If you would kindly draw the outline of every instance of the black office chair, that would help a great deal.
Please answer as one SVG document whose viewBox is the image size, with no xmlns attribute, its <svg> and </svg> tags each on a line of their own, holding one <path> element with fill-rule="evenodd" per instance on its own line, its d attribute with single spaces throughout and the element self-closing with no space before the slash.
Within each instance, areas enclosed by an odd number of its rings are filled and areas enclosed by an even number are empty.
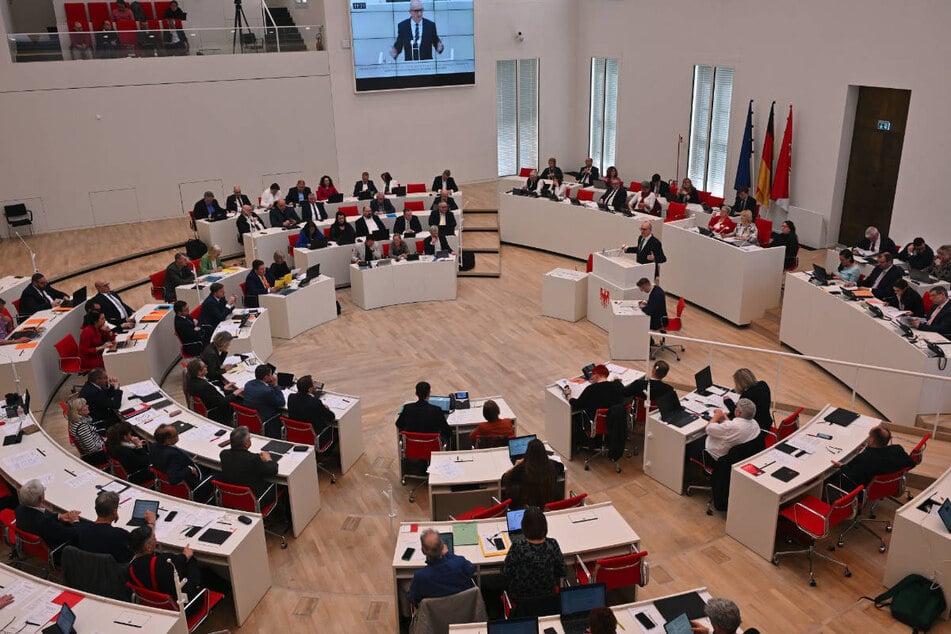
<svg viewBox="0 0 951 634">
<path fill-rule="evenodd" d="M 10 205 L 4 205 L 4 213 L 8 226 L 15 228 L 26 226 L 30 228 L 31 236 L 33 232 L 32 228 L 33 224 L 33 212 L 27 209 L 25 204 L 21 203 Z"/>
</svg>

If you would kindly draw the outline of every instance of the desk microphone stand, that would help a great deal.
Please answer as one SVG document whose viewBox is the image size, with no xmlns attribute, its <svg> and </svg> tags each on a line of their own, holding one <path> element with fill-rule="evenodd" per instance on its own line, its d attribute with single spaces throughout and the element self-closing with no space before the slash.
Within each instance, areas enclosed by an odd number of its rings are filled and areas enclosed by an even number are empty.
<svg viewBox="0 0 951 634">
<path fill-rule="evenodd" d="M 19 233 L 18 231 L 14 231 L 15 234 L 19 239 L 26 247 L 29 253 L 30 253 L 31 261 L 34 273 L 39 273 L 39 270 L 36 264 L 36 255 L 33 250 L 25 240 Z"/>
<path fill-rule="evenodd" d="M 389 509 L 388 516 L 390 520 L 390 532 L 392 537 L 395 533 L 395 519 L 397 515 L 395 508 L 395 499 L 393 493 L 393 484 L 389 479 L 372 473 L 365 473 L 364 475 L 368 477 L 378 479 L 386 482 L 386 490 L 381 490 L 381 494 L 389 500 Z"/>
</svg>

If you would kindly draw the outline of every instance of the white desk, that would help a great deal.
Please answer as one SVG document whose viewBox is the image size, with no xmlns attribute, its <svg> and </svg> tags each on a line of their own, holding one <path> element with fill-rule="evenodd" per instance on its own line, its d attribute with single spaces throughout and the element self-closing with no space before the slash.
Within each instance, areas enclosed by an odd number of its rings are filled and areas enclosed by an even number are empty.
<svg viewBox="0 0 951 634">
<path fill-rule="evenodd" d="M 908 574 L 915 573 L 933 579 L 942 586 L 946 601 L 951 605 L 951 534 L 937 514 L 940 503 L 932 506 L 929 513 L 917 508 L 928 500 L 941 500 L 951 497 L 951 469 L 911 501 L 900 508 L 895 515 L 883 583 L 890 588 Z M 945 611 L 944 617 L 949 618 L 949 612 Z"/>
<path fill-rule="evenodd" d="M 247 525 L 237 521 L 240 513 L 181 500 L 130 484 L 120 497 L 118 526 L 125 527 L 131 516 L 134 499 L 158 500 L 161 506 L 155 534 L 163 551 L 179 552 L 189 544 L 199 561 L 219 569 L 230 582 L 238 625 L 245 621 L 270 587 L 271 580 L 261 515 L 245 513 L 253 521 Z M 27 481 L 35 478 L 45 482 L 47 503 L 59 510 L 79 509 L 82 519 L 93 521 L 96 517 L 94 503 L 98 492 L 97 485 L 104 486 L 114 481 L 113 477 L 90 466 L 65 450 L 41 429 L 24 437 L 19 445 L 0 446 L 0 470 L 8 481 L 18 488 Z M 184 535 L 184 529 L 194 525 L 230 531 L 232 535 L 221 545 L 201 541 L 203 531 L 190 538 Z M 161 517 L 174 510 L 179 512 L 173 521 L 167 522 Z"/>
<path fill-rule="evenodd" d="M 229 298 L 234 294 L 237 298 L 235 306 L 243 306 L 243 294 L 240 286 L 245 280 L 250 269 L 238 266 L 224 268 L 219 272 L 199 277 L 198 289 L 194 283 L 176 287 L 176 298 L 188 302 L 190 311 L 201 305 L 210 293 L 210 285 L 216 281 L 224 285 L 225 297 Z"/>
<path fill-rule="evenodd" d="M 457 291 L 457 271 L 458 263 L 454 255 L 446 259 L 434 260 L 432 256 L 422 255 L 418 261 L 398 261 L 381 267 L 378 261 L 374 261 L 371 268 L 361 269 L 355 264 L 351 265 L 350 272 L 352 297 L 355 304 L 365 310 L 398 304 L 429 301 L 442 301 L 455 300 Z"/>
<path fill-rule="evenodd" d="M 575 322 L 586 316 L 586 301 L 588 281 L 588 274 L 582 271 L 561 268 L 557 268 L 550 271 L 543 276 L 542 291 L 542 314 L 551 317 L 568 321 Z"/>
<path fill-rule="evenodd" d="M 199 238 L 209 247 L 216 245 L 221 247 L 223 257 L 235 256 L 243 252 L 243 248 L 237 239 L 238 233 L 236 224 L 237 214 L 229 213 L 227 218 L 219 221 L 212 221 L 205 219 L 195 221 Z"/>
<path fill-rule="evenodd" d="M 654 281 L 655 263 L 638 264 L 634 255 L 622 253 L 619 249 L 612 249 L 592 253 L 592 269 L 588 283 L 587 319 L 604 330 L 609 331 L 613 320 L 611 302 L 615 300 L 637 300 L 646 299 L 647 295 L 637 288 L 637 281 L 644 278 Z"/>
<path fill-rule="evenodd" d="M 649 358 L 650 340 L 650 317 L 639 308 L 639 300 L 612 300 L 611 305 L 612 316 L 609 328 L 609 352 L 612 359 L 621 360 L 645 360 Z"/>
<path fill-rule="evenodd" d="M 235 309 L 230 318 L 220 323 L 215 330 L 212 337 L 220 332 L 229 332 L 233 337 L 228 350 L 230 355 L 243 354 L 250 354 L 266 362 L 273 353 L 273 344 L 271 339 L 270 314 L 266 308 L 250 309 L 250 311 L 257 310 L 256 314 L 253 313 L 244 327 L 240 328 L 240 318 L 247 313 L 249 309 Z"/>
<path fill-rule="evenodd" d="M 163 380 L 180 356 L 181 345 L 175 334 L 174 325 L 174 314 L 170 304 L 147 304 L 133 314 L 136 324 L 132 330 L 117 336 L 117 341 L 125 341 L 125 347 L 103 353 L 105 368 L 108 374 L 117 378 L 124 383 L 136 382 L 152 378 Z"/>
<path fill-rule="evenodd" d="M 923 340 L 947 341 L 938 334 L 915 331 L 920 340 L 914 345 L 900 335 L 893 322 L 872 318 L 859 302 L 843 301 L 836 287 L 819 287 L 810 283 L 805 273 L 787 274 L 780 328 L 780 341 L 804 354 L 868 365 L 899 369 L 946 377 L 951 376 L 951 365 L 940 371 L 937 358 L 929 357 Z M 947 382 L 842 366 L 830 363 L 819 363 L 823 368 L 847 385 L 854 386 L 857 392 L 889 420 L 913 425 L 917 415 L 951 411 L 951 385 Z M 869 302 L 882 305 L 877 299 Z"/>
<path fill-rule="evenodd" d="M 53 397 L 64 377 L 60 369 L 60 360 L 55 344 L 68 335 L 72 335 L 77 344 L 84 314 L 83 306 L 75 309 L 61 308 L 36 312 L 19 327 L 29 327 L 36 326 L 42 329 L 40 334 L 29 342 L 7 346 L 0 349 L 0 384 L 12 390 L 16 388 L 15 377 L 18 374 L 23 390 L 29 390 L 31 395 L 31 406 L 33 411 L 42 411 Z"/>
<path fill-rule="evenodd" d="M 321 324 L 337 318 L 334 279 L 322 274 L 319 278 L 312 280 L 306 287 L 298 287 L 298 280 L 291 286 L 297 289 L 286 295 L 279 292 L 258 296 L 260 307 L 267 309 L 270 314 L 271 337 L 286 339 L 291 339 L 304 332 Z"/>
<path fill-rule="evenodd" d="M 122 409 L 140 406 L 142 401 L 133 395 L 160 392 L 161 396 L 151 402 L 170 400 L 171 404 L 159 409 L 152 408 L 128 420 L 142 435 L 150 439 L 160 423 L 172 421 L 181 421 L 195 426 L 179 435 L 179 442 L 177 446 L 191 454 L 199 464 L 220 472 L 220 452 L 224 443 L 226 448 L 231 428 L 200 416 L 174 401 L 151 380 L 123 386 Z M 320 508 L 320 499 L 314 450 L 311 446 L 306 452 L 290 451 L 278 460 L 278 474 L 269 480 L 287 488 L 293 534 L 298 537 Z M 252 434 L 250 451 L 258 452 L 273 439 Z M 224 432 L 216 437 L 216 432 Z"/>
<path fill-rule="evenodd" d="M 147 627 L 146 631 L 152 633 L 187 634 L 187 624 L 182 613 L 143 606 L 90 594 L 85 594 L 48 580 L 41 579 L 5 564 L 0 564 L 0 585 L 5 593 L 14 594 L 14 602 L 3 609 L 0 624 L 7 624 L 1 629 L 5 632 L 35 632 L 42 631 L 27 625 L 26 621 L 47 625 L 52 617 L 59 613 L 62 603 L 68 604 L 75 615 L 79 631 L 106 634 L 128 634 L 131 629 Z"/>
<path fill-rule="evenodd" d="M 663 266 L 661 285 L 665 291 L 683 298 L 737 325 L 746 325 L 763 315 L 766 310 L 779 305 L 784 263 L 784 248 L 778 247 L 763 249 L 757 246 L 737 247 L 718 239 L 705 236 L 693 229 L 693 218 L 667 223 L 665 227 L 663 246 L 668 259 Z"/>
<path fill-rule="evenodd" d="M 273 261 L 273 253 L 279 252 L 287 256 L 290 244 L 288 236 L 296 237 L 299 233 L 299 228 L 295 227 L 290 229 L 278 228 L 268 228 L 261 231 L 255 231 L 244 234 L 243 239 L 243 246 L 246 263 L 249 267 L 254 260 L 262 260 L 268 267 Z"/>
<path fill-rule="evenodd" d="M 846 463 L 862 448 L 872 427 L 880 424 L 880 420 L 862 415 L 845 428 L 828 422 L 823 419 L 837 408 L 827 405 L 811 420 L 784 441 L 810 447 L 812 452 L 797 458 L 775 449 L 767 449 L 749 459 L 736 464 L 732 469 L 726 527 L 726 533 L 765 559 L 771 560 L 775 552 L 775 541 L 779 509 L 806 494 L 821 496 L 823 481 L 837 469 L 831 460 Z M 771 476 L 785 464 L 799 473 L 788 483 Z M 751 463 L 765 471 L 760 476 L 754 476 L 740 467 L 746 463 Z M 810 436 L 820 432 L 831 435 L 833 439 L 825 440 Z"/>
<path fill-rule="evenodd" d="M 30 283 L 30 276 L 19 276 L 7 275 L 0 278 L 0 297 L 7 303 L 7 308 L 16 323 L 17 319 L 17 311 L 13 304 L 14 299 L 18 301 L 23 291 Z"/>
<path fill-rule="evenodd" d="M 568 460 L 572 460 L 573 454 L 572 434 L 573 428 L 573 411 L 569 402 L 564 396 L 563 390 L 556 383 L 546 387 L 545 402 L 545 437 L 552 448 Z M 610 363 L 605 363 L 610 371 L 609 380 L 620 379 L 624 385 L 628 385 L 634 381 L 645 376 L 643 372 Z M 589 384 L 583 377 L 577 377 L 569 380 L 572 398 L 577 398 Z"/>
<path fill-rule="evenodd" d="M 350 286 L 350 266 L 356 245 L 352 244 L 338 245 L 332 242 L 326 247 L 319 249 L 310 249 L 299 247 L 294 247 L 294 266 L 304 273 L 309 267 L 319 264 L 321 273 L 334 279 L 336 288 Z"/>
<path fill-rule="evenodd" d="M 904 276 L 910 287 L 922 295 L 937 286 L 941 285 L 948 286 L 949 283 L 939 280 L 929 283 L 924 283 L 913 280 L 907 273 L 907 263 L 901 261 L 895 258 L 895 265 L 900 267 L 905 271 Z M 856 264 L 859 265 L 861 274 L 868 277 L 877 263 L 875 257 L 866 257 L 854 254 Z M 840 265 L 839 254 L 841 249 L 827 249 L 826 254 L 825 268 L 828 272 L 835 273 Z"/>
</svg>

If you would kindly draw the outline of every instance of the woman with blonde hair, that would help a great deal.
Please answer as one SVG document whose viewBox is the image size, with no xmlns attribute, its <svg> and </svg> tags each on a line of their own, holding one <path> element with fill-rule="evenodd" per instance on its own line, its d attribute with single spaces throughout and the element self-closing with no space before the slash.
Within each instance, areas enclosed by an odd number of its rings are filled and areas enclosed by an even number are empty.
<svg viewBox="0 0 951 634">
<path fill-rule="evenodd" d="M 220 257 L 221 255 L 221 247 L 218 245 L 212 245 L 208 250 L 201 258 L 199 264 L 199 275 L 206 275 L 210 273 L 219 272 L 223 269 Z"/>
<path fill-rule="evenodd" d="M 750 244 L 757 244 L 758 242 L 756 225 L 753 221 L 752 211 L 744 210 L 739 214 L 739 221 L 736 226 L 735 230 L 731 233 L 724 235 L 724 237 L 732 237 Z"/>
<path fill-rule="evenodd" d="M 770 411 L 771 401 L 771 392 L 767 383 L 757 379 L 752 371 L 747 368 L 740 368 L 733 373 L 734 391 L 740 395 L 740 399 L 746 398 L 753 402 L 756 408 L 754 418 L 762 430 L 768 430 L 774 425 Z M 733 412 L 736 408 L 731 399 L 724 399 L 724 404 L 728 412 Z M 730 418 L 734 418 L 731 413 Z"/>
<path fill-rule="evenodd" d="M 67 413 L 69 434 L 74 442 L 82 460 L 94 466 L 104 464 L 107 459 L 102 438 L 93 425 L 92 419 L 89 413 L 89 407 L 85 398 L 77 397 L 67 402 Z"/>
</svg>

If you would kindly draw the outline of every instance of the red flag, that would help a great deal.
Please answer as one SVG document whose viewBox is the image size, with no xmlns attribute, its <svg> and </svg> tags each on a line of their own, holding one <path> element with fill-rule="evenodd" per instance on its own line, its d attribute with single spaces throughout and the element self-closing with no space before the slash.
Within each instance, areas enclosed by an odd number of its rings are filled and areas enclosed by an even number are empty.
<svg viewBox="0 0 951 634">
<path fill-rule="evenodd" d="M 773 146 L 773 134 L 774 108 L 775 102 L 772 102 L 767 127 L 765 133 L 763 148 L 759 169 L 755 198 L 762 206 L 764 211 L 768 209 L 770 193 L 772 182 Z"/>
<path fill-rule="evenodd" d="M 770 197 L 782 208 L 788 209 L 790 195 L 789 192 L 789 179 L 791 168 L 791 142 L 793 123 L 792 106 L 790 105 L 785 131 L 776 168 L 775 178 L 773 183 Z"/>
</svg>

